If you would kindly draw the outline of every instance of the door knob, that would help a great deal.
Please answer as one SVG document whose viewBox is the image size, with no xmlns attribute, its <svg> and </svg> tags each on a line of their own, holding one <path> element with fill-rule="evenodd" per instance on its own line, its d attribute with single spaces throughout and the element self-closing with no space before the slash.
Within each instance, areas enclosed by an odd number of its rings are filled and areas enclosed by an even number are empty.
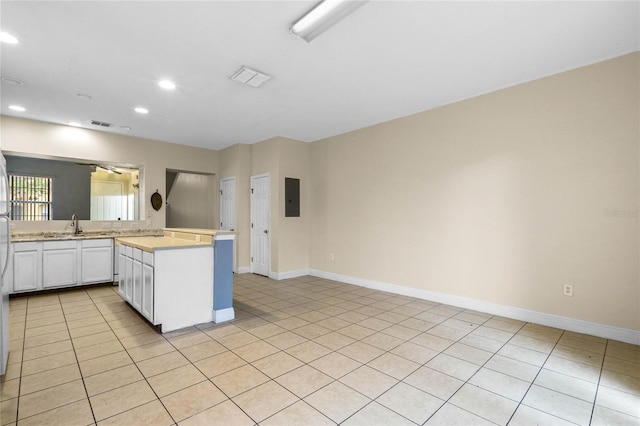
<svg viewBox="0 0 640 426">
<path fill-rule="evenodd" d="M 266 234 L 268 234 L 268 230 L 265 229 L 264 232 Z"/>
</svg>

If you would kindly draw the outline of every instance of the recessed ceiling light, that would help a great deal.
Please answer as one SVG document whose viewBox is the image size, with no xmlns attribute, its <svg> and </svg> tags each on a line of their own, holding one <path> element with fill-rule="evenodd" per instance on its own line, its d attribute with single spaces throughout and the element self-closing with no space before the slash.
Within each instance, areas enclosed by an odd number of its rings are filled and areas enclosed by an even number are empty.
<svg viewBox="0 0 640 426">
<path fill-rule="evenodd" d="M 0 32 L 0 41 L 3 42 L 10 44 L 16 44 L 18 43 L 18 39 L 14 36 L 5 32 Z"/>
<path fill-rule="evenodd" d="M 133 110 L 136 112 L 142 114 L 147 114 L 149 111 L 145 108 L 141 107 L 137 107 Z"/>
<path fill-rule="evenodd" d="M 174 83 L 168 80 L 162 80 L 158 82 L 158 84 L 159 86 L 165 89 L 172 90 L 176 87 Z"/>
<path fill-rule="evenodd" d="M 71 122 L 68 122 L 68 125 L 76 127 L 81 127 L 81 123 L 73 121 L 69 121 Z"/>
<path fill-rule="evenodd" d="M 1 77 L 2 82 L 3 82 L 15 85 L 25 85 L 23 84 L 25 83 L 20 80 L 14 78 L 8 77 Z"/>
<path fill-rule="evenodd" d="M 92 98 L 91 96 L 86 94 L 80 93 L 79 92 L 76 96 L 81 99 L 86 100 L 91 100 Z"/>
<path fill-rule="evenodd" d="M 24 107 L 16 105 L 10 105 L 9 108 L 10 109 L 14 111 L 23 112 L 27 111 L 26 110 Z"/>
</svg>

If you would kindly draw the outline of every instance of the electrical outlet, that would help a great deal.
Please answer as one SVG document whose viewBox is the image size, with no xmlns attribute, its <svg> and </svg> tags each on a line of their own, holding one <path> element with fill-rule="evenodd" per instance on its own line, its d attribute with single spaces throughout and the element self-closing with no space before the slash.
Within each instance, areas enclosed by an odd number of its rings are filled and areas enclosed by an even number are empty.
<svg viewBox="0 0 640 426">
<path fill-rule="evenodd" d="M 330 256 L 330 260 L 332 263 L 335 259 L 335 257 L 333 253 L 331 253 Z"/>
<path fill-rule="evenodd" d="M 573 285 L 565 283 L 563 286 L 563 292 L 564 296 L 569 296 L 569 297 L 573 296 Z"/>
</svg>

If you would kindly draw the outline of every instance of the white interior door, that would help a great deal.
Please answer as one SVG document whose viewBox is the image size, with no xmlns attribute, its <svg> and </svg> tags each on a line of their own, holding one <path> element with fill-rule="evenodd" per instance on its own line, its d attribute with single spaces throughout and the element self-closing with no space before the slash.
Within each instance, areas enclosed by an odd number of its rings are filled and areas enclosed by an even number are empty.
<svg viewBox="0 0 640 426">
<path fill-rule="evenodd" d="M 235 230 L 235 212 L 236 182 L 235 177 L 222 179 L 220 183 L 220 229 L 225 230 Z"/>
<path fill-rule="evenodd" d="M 251 272 L 269 277 L 270 237 L 269 239 L 270 217 L 270 179 L 269 175 L 251 176 Z"/>
</svg>

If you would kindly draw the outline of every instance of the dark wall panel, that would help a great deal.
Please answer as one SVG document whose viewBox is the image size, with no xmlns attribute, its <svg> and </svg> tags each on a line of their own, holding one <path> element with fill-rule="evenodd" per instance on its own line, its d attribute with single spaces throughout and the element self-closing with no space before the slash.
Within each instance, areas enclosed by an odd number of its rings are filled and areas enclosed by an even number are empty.
<svg viewBox="0 0 640 426">
<path fill-rule="evenodd" d="M 91 172 L 95 170 L 92 166 L 60 161 L 10 156 L 6 155 L 7 169 L 8 174 L 44 177 L 52 177 L 52 219 L 57 220 L 66 220 L 71 218 L 72 214 L 76 214 L 80 220 L 90 220 Z"/>
</svg>

